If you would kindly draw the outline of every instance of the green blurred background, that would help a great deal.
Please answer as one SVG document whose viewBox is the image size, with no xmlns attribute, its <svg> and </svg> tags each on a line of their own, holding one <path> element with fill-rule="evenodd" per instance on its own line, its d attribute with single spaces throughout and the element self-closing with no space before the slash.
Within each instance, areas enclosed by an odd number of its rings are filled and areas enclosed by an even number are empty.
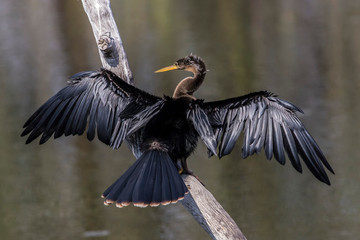
<svg viewBox="0 0 360 240">
<path fill-rule="evenodd" d="M 153 74 L 154 70 L 171 64 L 180 57 L 193 53 L 202 57 L 210 70 L 203 86 L 195 96 L 209 100 L 222 99 L 260 90 L 269 90 L 301 107 L 306 113 L 300 117 L 323 150 L 337 175 L 330 175 L 332 186 L 320 183 L 305 168 L 303 174 L 298 174 L 289 163 L 283 167 L 275 161 L 267 161 L 262 153 L 247 159 L 241 159 L 241 141 L 231 155 L 220 160 L 214 157 L 208 160 L 203 143 L 189 160 L 189 165 L 238 224 L 248 239 L 266 240 L 271 239 L 358 239 L 360 232 L 360 139 L 360 45 L 360 0 L 186 0 L 182 1 L 150 0 L 112 1 L 112 7 L 135 80 L 136 86 L 157 95 L 171 94 L 178 81 L 187 75 L 181 72 Z M 23 123 L 42 103 L 66 85 L 67 77 L 79 71 L 97 69 L 101 66 L 90 24 L 79 0 L 1 0 L 0 17 L 0 239 L 208 239 L 207 235 L 180 204 L 163 207 L 139 209 L 131 206 L 123 209 L 103 206 L 100 194 L 130 166 L 135 159 L 125 145 L 118 150 L 113 150 L 98 141 L 88 142 L 86 137 L 64 137 L 40 146 L 35 143 L 25 146 L 25 139 L 20 137 Z"/>
</svg>

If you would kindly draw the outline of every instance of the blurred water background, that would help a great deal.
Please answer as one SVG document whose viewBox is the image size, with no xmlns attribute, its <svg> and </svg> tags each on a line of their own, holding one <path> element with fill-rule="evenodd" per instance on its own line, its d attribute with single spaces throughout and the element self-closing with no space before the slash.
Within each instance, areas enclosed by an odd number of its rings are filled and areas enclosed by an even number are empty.
<svg viewBox="0 0 360 240">
<path fill-rule="evenodd" d="M 210 70 L 203 86 L 195 96 L 209 100 L 222 99 L 260 90 L 269 90 L 302 108 L 305 112 L 301 119 L 323 150 L 337 175 L 330 175 L 332 186 L 320 183 L 305 168 L 303 174 L 298 174 L 288 162 L 284 167 L 274 161 L 267 161 L 262 153 L 247 159 L 241 159 L 241 141 L 231 155 L 219 160 L 215 158 L 208 159 L 203 143 L 188 161 L 194 171 L 238 224 L 248 239 L 304 239 L 311 240 L 328 239 L 358 239 L 360 235 L 360 139 L 360 77 L 360 0 L 202 0 L 194 1 L 138 0 L 126 1 L 112 1 L 112 6 L 137 87 L 158 95 L 171 94 L 178 81 L 187 75 L 180 72 L 153 74 L 154 70 L 171 64 L 180 57 L 193 53 L 202 57 Z M 0 233 L 0 239 L 206 239 L 207 235 L 180 204 L 163 207 L 139 209 L 131 206 L 123 209 L 103 206 L 100 194 L 135 161 L 125 144 L 118 150 L 113 150 L 98 141 L 88 142 L 86 137 L 63 137 L 40 146 L 36 142 L 25 146 L 25 139 L 20 137 L 23 123 L 42 103 L 66 85 L 67 77 L 79 71 L 97 69 L 101 66 L 91 28 L 80 1 L 68 0 L 1 0 L 0 15 Z"/>
</svg>

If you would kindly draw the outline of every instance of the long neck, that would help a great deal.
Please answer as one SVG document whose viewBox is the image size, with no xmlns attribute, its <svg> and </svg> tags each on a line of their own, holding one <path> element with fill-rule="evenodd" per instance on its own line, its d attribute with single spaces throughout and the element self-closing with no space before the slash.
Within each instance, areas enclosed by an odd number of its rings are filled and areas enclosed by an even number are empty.
<svg viewBox="0 0 360 240">
<path fill-rule="evenodd" d="M 200 87 L 204 80 L 206 74 L 206 70 L 204 68 L 204 70 L 200 72 L 196 70 L 192 71 L 190 71 L 194 73 L 194 77 L 188 77 L 182 80 L 177 86 L 173 94 L 173 98 L 186 97 L 193 98 L 191 99 L 196 99 L 193 95 L 194 92 Z"/>
</svg>

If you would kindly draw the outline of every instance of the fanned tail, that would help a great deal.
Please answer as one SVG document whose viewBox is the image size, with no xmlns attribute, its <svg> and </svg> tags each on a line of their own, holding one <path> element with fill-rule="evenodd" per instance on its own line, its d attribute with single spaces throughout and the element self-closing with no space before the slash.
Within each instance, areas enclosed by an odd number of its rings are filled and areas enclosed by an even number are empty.
<svg viewBox="0 0 360 240">
<path fill-rule="evenodd" d="M 188 190 L 183 181 L 169 155 L 165 152 L 157 150 L 150 150 L 143 153 L 143 155 L 117 180 L 102 194 L 105 199 L 104 203 L 107 205 L 115 202 L 117 207 L 121 207 L 128 206 L 131 202 L 135 206 L 140 207 L 165 205 L 171 203 L 175 203 L 179 200 L 183 199 Z"/>
</svg>

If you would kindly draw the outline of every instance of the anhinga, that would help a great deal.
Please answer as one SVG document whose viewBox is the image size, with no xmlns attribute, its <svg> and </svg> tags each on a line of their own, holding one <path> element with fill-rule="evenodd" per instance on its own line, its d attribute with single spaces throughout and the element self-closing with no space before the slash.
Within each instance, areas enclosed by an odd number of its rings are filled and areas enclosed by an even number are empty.
<svg viewBox="0 0 360 240">
<path fill-rule="evenodd" d="M 123 140 L 127 141 L 137 161 L 103 193 L 105 204 L 115 203 L 119 207 L 127 206 L 131 203 L 139 207 L 164 205 L 176 202 L 184 197 L 188 190 L 178 173 L 191 173 L 187 167 L 186 160 L 196 147 L 198 136 L 202 139 L 208 148 L 209 156 L 214 155 L 221 157 L 230 153 L 241 133 L 243 132 L 242 158 L 261 152 L 264 147 L 266 158 L 271 159 L 273 155 L 281 164 L 285 164 L 285 151 L 295 170 L 302 172 L 300 156 L 315 177 L 326 184 L 331 184 L 323 166 L 333 173 L 332 169 L 318 146 L 297 117 L 295 112 L 302 112 L 299 108 L 290 103 L 280 99 L 266 91 L 251 93 L 247 95 L 214 102 L 205 102 L 197 99 L 192 95 L 200 86 L 204 80 L 206 69 L 204 62 L 198 56 L 190 55 L 177 61 L 171 66 L 155 71 L 160 72 L 178 69 L 192 72 L 194 76 L 183 79 L 177 86 L 172 97 L 157 97 L 128 84 L 109 70 L 81 72 L 72 76 L 68 86 L 62 89 L 37 110 L 25 124 L 22 136 L 30 134 L 26 142 L 30 142 L 41 135 L 40 144 L 45 143 L 54 133 L 54 138 L 71 135 L 82 135 L 87 128 L 87 139 L 93 140 L 96 132 L 99 139 L 106 144 L 114 148 L 119 148 Z"/>
</svg>

